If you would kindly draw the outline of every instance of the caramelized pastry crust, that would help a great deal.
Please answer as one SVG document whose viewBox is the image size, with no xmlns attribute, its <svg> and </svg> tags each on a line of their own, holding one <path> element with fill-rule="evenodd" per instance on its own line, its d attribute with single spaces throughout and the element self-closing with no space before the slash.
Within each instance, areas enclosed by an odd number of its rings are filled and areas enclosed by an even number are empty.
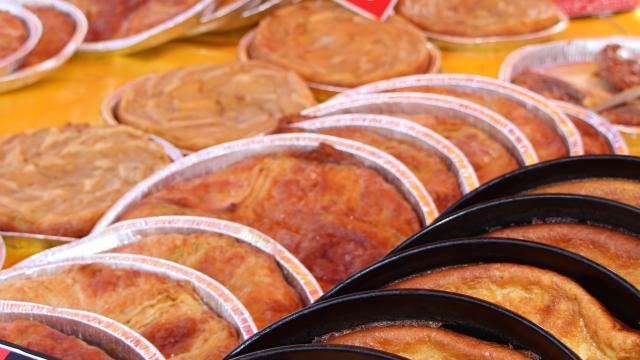
<svg viewBox="0 0 640 360">
<path fill-rule="evenodd" d="M 127 37 L 138 34 L 165 22 L 196 5 L 201 0 L 111 0 L 107 1 L 101 0 L 67 0 L 82 10 L 89 22 L 89 29 L 86 40 L 91 42 L 108 40 Z"/>
<path fill-rule="evenodd" d="M 615 124 L 633 126 L 640 126 L 640 103 L 632 102 L 607 110 L 602 113 L 602 116 L 611 122 Z"/>
<path fill-rule="evenodd" d="M 425 30 L 436 33 L 468 37 L 479 37 L 526 34 L 541 31 L 551 27 L 560 21 L 560 11 L 551 0 L 450 0 L 446 1 L 438 0 L 401 0 L 398 5 L 397 10 L 399 14 L 407 18 Z"/>
<path fill-rule="evenodd" d="M 365 143 L 378 148 L 394 156 L 408 167 L 421 181 L 433 199 L 438 208 L 441 212 L 463 196 L 457 176 L 449 167 L 445 161 L 434 150 L 395 137 L 384 135 L 376 131 L 353 127 L 339 128 L 323 129 L 315 132 L 346 138 Z"/>
<path fill-rule="evenodd" d="M 393 16 L 384 23 L 367 19 L 331 1 L 306 1 L 281 8 L 263 20 L 258 27 L 249 51 L 250 58 L 266 61 L 295 71 L 308 81 L 337 86 L 351 87 L 388 78 L 425 72 L 428 67 L 430 59 L 425 38 L 418 29 L 399 17 Z"/>
<path fill-rule="evenodd" d="M 578 224 L 558 223 L 551 224 L 541 224 L 511 227 L 486 234 L 491 237 L 501 237 L 521 239 L 537 242 L 565 249 L 582 255 L 607 267 L 621 276 L 637 287 L 640 287 L 640 240 L 636 237 L 612 230 L 595 226 Z"/>
<path fill-rule="evenodd" d="M 617 90 L 622 91 L 632 88 L 636 86 L 640 86 L 640 59 L 633 59 L 625 58 L 622 53 L 623 47 L 618 44 L 611 44 L 602 49 L 598 54 L 596 60 L 598 70 L 597 71 L 598 76 L 605 80 Z"/>
<path fill-rule="evenodd" d="M 220 218 L 245 224 L 261 231 L 280 242 L 305 264 L 324 288 L 328 289 L 351 274 L 375 261 L 421 227 L 417 215 L 395 186 L 389 183 L 376 171 L 363 166 L 357 161 L 327 145 L 323 145 L 314 150 L 284 152 L 258 156 L 236 163 L 220 171 L 189 180 L 178 182 L 145 198 L 123 217 L 134 218 L 156 215 L 199 215 Z"/>
<path fill-rule="evenodd" d="M 36 352 L 60 359 L 75 360 L 110 360 L 112 358 L 96 347 L 88 345 L 83 341 L 75 337 L 66 335 L 54 329 L 35 321 L 25 320 L 17 320 L 10 322 L 4 322 L 0 323 L 0 339 Z"/>
<path fill-rule="evenodd" d="M 169 359 L 191 360 L 220 359 L 238 344 L 239 338 L 233 326 L 213 312 L 202 300 L 190 284 L 176 281 L 160 275 L 134 270 L 113 268 L 105 265 L 91 264 L 70 266 L 56 273 L 25 279 L 0 282 L 0 298 L 9 300 L 33 302 L 52 306 L 69 308 L 93 312 L 106 316 L 123 324 L 138 332 L 146 338 Z"/>
<path fill-rule="evenodd" d="M 29 36 L 29 31 L 21 19 L 6 11 L 0 11 L 0 60 L 12 54 L 21 48 L 27 40 Z"/>
<path fill-rule="evenodd" d="M 502 263 L 495 264 L 471 265 L 438 270 L 395 283 L 390 288 L 428 289 L 454 292 L 478 298 L 500 305 L 525 317 L 547 330 L 572 349 L 583 359 L 595 360 L 618 359 L 633 359 L 640 356 L 640 333 L 629 329 L 610 315 L 602 305 L 581 287 L 570 279 L 553 272 L 529 266 Z"/>
<path fill-rule="evenodd" d="M 42 36 L 36 46 L 26 57 L 21 65 L 24 68 L 38 64 L 52 58 L 65 48 L 75 31 L 75 21 L 65 13 L 57 10 L 51 7 L 37 6 L 28 6 L 27 8 L 37 16 L 43 25 L 43 29 Z"/>
<path fill-rule="evenodd" d="M 609 140 L 602 134 L 589 124 L 573 116 L 569 116 L 573 123 L 580 133 L 583 143 L 585 155 L 612 154 L 613 152 Z"/>
<path fill-rule="evenodd" d="M 625 179 L 613 178 L 591 178 L 589 179 L 575 180 L 557 183 L 541 186 L 529 192 L 531 194 L 560 193 L 592 196 L 604 198 L 624 203 L 640 208 L 640 182 Z"/>
<path fill-rule="evenodd" d="M 70 125 L 60 128 L 44 129 L 0 138 L 0 226 L 0 230 L 78 237 L 88 234 L 96 222 L 114 202 L 134 185 L 170 162 L 162 148 L 144 134 L 124 126 L 104 126 Z"/>
<path fill-rule="evenodd" d="M 402 356 L 412 360 L 452 359 L 459 360 L 529 360 L 533 359 L 524 354 L 506 347 L 462 335 L 446 329 L 426 326 L 398 325 L 386 325 L 384 326 L 373 326 L 348 332 L 344 334 L 331 336 L 321 341 L 329 344 L 348 345 L 370 348 Z"/>
<path fill-rule="evenodd" d="M 538 93 L 548 98 L 554 99 L 581 105 L 583 104 L 587 97 L 585 93 L 573 85 L 563 80 L 556 77 L 544 74 L 528 69 L 515 77 L 512 81 L 513 83 Z"/>
<path fill-rule="evenodd" d="M 124 92 L 117 106 L 116 115 L 120 122 L 157 135 L 168 140 L 181 148 L 194 151 L 225 142 L 266 133 L 276 129 L 280 117 L 298 113 L 304 109 L 315 104 L 313 96 L 303 80 L 294 73 L 265 63 L 251 61 L 244 63 L 235 62 L 222 65 L 203 65 L 193 66 L 145 77 Z"/>
<path fill-rule="evenodd" d="M 281 269 L 273 257 L 248 244 L 224 235 L 216 234 L 195 233 L 189 235 L 173 234 L 152 236 L 128 245 L 109 251 L 113 252 L 139 254 L 169 260 L 192 268 L 218 281 L 233 293 L 248 309 L 258 327 L 262 328 L 302 308 L 303 305 L 295 290 L 288 284 Z"/>
</svg>

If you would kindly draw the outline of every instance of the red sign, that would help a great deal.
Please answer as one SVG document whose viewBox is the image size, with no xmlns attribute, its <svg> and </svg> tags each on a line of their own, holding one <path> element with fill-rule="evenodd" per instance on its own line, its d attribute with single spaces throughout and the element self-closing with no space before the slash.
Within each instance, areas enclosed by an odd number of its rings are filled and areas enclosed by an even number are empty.
<svg viewBox="0 0 640 360">
<path fill-rule="evenodd" d="M 571 17 L 585 16 L 632 10 L 639 5 L 639 0 L 555 0 L 556 2 L 565 13 Z"/>
<path fill-rule="evenodd" d="M 334 0 L 338 3 L 361 15 L 375 20 L 384 21 L 392 12 L 398 0 Z"/>
</svg>

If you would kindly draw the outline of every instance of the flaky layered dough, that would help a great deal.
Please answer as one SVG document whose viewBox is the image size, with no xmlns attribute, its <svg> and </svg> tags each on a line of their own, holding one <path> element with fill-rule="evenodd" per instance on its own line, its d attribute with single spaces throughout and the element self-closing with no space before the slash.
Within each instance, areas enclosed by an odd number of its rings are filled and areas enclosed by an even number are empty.
<svg viewBox="0 0 640 360">
<path fill-rule="evenodd" d="M 10 322 L 4 322 L 0 323 L 0 339 L 28 349 L 34 351 L 60 359 L 75 360 L 110 360 L 112 358 L 98 348 L 89 345 L 83 341 L 75 337 L 66 335 L 54 329 L 35 321 L 25 320 L 18 320 Z"/>
<path fill-rule="evenodd" d="M 163 23 L 173 18 L 197 4 L 200 0 L 113 0 L 106 1 L 86 0 L 67 0 L 82 10 L 89 22 L 89 30 L 86 37 L 86 41 L 102 41 L 126 37 L 138 34 Z"/>
<path fill-rule="evenodd" d="M 446 0 L 400 0 L 397 9 L 398 13 L 410 20 L 425 30 L 437 33 L 467 37 L 479 37 L 509 35 L 517 35 L 537 32 L 551 27 L 560 21 L 560 11 L 551 0 Z"/>
<path fill-rule="evenodd" d="M 238 162 L 218 172 L 174 184 L 147 197 L 125 214 L 123 218 L 134 218 L 155 215 L 196 215 L 216 217 L 242 223 L 255 228 L 277 240 L 303 262 L 319 281 L 323 288 L 328 289 L 351 274 L 372 263 L 421 227 L 417 215 L 395 186 L 389 183 L 376 171 L 363 166 L 357 161 L 326 145 L 322 145 L 313 151 L 285 152 L 259 156 Z"/>
<path fill-rule="evenodd" d="M 449 167 L 445 161 L 433 150 L 395 137 L 384 135 L 375 131 L 354 127 L 344 128 L 321 129 L 316 132 L 350 139 L 368 144 L 378 148 L 394 156 L 408 167 L 419 179 L 428 191 L 440 211 L 444 210 L 463 196 L 457 176 Z"/>
<path fill-rule="evenodd" d="M 106 265 L 92 264 L 71 266 L 51 275 L 44 275 L 28 279 L 0 282 L 0 298 L 9 300 L 33 302 L 52 306 L 76 309 L 98 313 L 128 326 L 149 340 L 167 358 L 178 360 L 200 360 L 220 359 L 238 344 L 239 338 L 233 326 L 221 318 L 206 306 L 190 284 L 176 281 L 166 277 L 142 271 L 112 268 Z"/>
<path fill-rule="evenodd" d="M 483 341 L 440 328 L 421 326 L 399 325 L 389 325 L 385 326 L 374 326 L 327 338 L 322 341 L 329 344 L 349 345 L 370 348 L 402 356 L 412 360 L 430 360 L 434 359 L 453 360 L 531 360 L 531 358 L 517 351 L 495 344 Z"/>
<path fill-rule="evenodd" d="M 425 37 L 413 26 L 399 17 L 393 16 L 383 23 L 367 19 L 330 1 L 306 1 L 282 8 L 263 20 L 258 27 L 253 41 L 249 49 L 250 58 L 267 61 L 295 71 L 308 81 L 337 86 L 351 87 L 387 78 L 424 72 L 428 67 L 430 60 Z"/>
<path fill-rule="evenodd" d="M 108 251 L 113 252 L 139 254 L 166 259 L 193 268 L 218 281 L 233 293 L 248 309 L 258 327 L 262 328 L 302 308 L 303 304 L 295 291 L 287 282 L 281 269 L 273 257 L 248 244 L 227 236 L 216 234 L 195 233 L 188 235 L 175 234 L 154 236 Z"/>
<path fill-rule="evenodd" d="M 11 55 L 23 46 L 29 36 L 29 32 L 26 26 L 21 19 L 6 11 L 0 11 L 0 60 Z"/>
<path fill-rule="evenodd" d="M 42 36 L 36 46 L 25 58 L 21 66 L 23 68 L 35 65 L 52 58 L 65 48 L 71 39 L 75 31 L 75 21 L 68 15 L 51 7 L 41 6 L 27 6 L 28 10 L 34 13 L 42 23 L 43 27 Z"/>
<path fill-rule="evenodd" d="M 581 135 L 583 143 L 585 155 L 612 154 L 613 152 L 612 147 L 608 139 L 589 124 L 575 117 L 569 116 Z"/>
<path fill-rule="evenodd" d="M 294 73 L 262 62 L 252 61 L 244 63 L 235 62 L 221 65 L 198 65 L 145 77 L 124 92 L 117 106 L 116 114 L 118 121 L 157 135 L 168 140 L 181 148 L 189 150 L 198 150 L 221 143 L 274 131 L 280 117 L 298 113 L 304 109 L 315 104 L 313 96 L 303 80 Z"/>
<path fill-rule="evenodd" d="M 0 226 L 0 230 L 78 237 L 88 234 L 94 225 L 107 209 L 122 195 L 137 183 L 171 162 L 161 147 L 142 133 L 124 126 L 104 126 L 71 125 L 60 128 L 51 128 L 0 138 Z"/>
<path fill-rule="evenodd" d="M 393 284 L 391 288 L 431 289 L 454 292 L 482 299 L 500 305 L 525 317 L 547 330 L 578 354 L 583 360 L 603 360 L 610 359 L 625 360 L 638 359 L 640 355 L 640 333 L 629 329 L 610 315 L 602 305 L 581 287 L 570 279 L 553 272 L 529 266 L 513 264 L 484 264 L 482 265 L 471 265 L 439 270 Z"/>
<path fill-rule="evenodd" d="M 528 192 L 530 194 L 561 193 L 594 196 L 625 203 L 636 207 L 640 207 L 640 182 L 631 180 L 615 178 L 589 178 L 591 179 L 575 180 L 551 184 L 542 186 Z"/>
<path fill-rule="evenodd" d="M 485 234 L 492 237 L 503 237 L 527 240 L 546 244 L 562 248 L 582 255 L 607 267 L 617 273 L 636 286 L 640 288 L 640 239 L 623 233 L 599 227 L 579 224 L 563 224 L 541 224 L 511 227 Z"/>
<path fill-rule="evenodd" d="M 400 113 L 387 113 L 390 115 L 409 119 L 431 129 L 446 138 L 459 148 L 466 156 L 476 172 L 479 181 L 483 183 L 506 173 L 519 167 L 518 163 L 502 144 L 492 138 L 488 134 L 477 128 L 462 120 L 429 115 L 412 115 Z"/>
</svg>

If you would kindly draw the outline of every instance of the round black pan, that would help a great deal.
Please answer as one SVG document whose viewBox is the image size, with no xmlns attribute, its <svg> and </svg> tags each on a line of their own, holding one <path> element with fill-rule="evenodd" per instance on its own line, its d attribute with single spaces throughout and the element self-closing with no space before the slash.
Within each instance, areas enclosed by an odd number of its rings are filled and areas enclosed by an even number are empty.
<svg viewBox="0 0 640 360">
<path fill-rule="evenodd" d="M 235 358 L 232 360 L 325 360 L 329 359 L 334 360 L 402 360 L 406 358 L 386 353 L 358 347 L 330 345 L 316 344 L 300 345 L 287 346 L 266 350 L 256 352 Z"/>
</svg>

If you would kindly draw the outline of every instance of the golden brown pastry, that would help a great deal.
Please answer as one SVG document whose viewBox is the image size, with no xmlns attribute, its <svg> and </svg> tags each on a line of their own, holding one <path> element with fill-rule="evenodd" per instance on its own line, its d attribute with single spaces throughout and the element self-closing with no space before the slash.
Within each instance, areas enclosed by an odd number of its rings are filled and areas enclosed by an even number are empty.
<svg viewBox="0 0 640 360">
<path fill-rule="evenodd" d="M 560 22 L 560 11 L 551 0 L 451 0 L 446 1 L 438 0 L 401 0 L 398 5 L 397 10 L 400 15 L 410 20 L 425 30 L 436 33 L 468 37 L 480 37 L 527 34 L 545 30 Z"/>
<path fill-rule="evenodd" d="M 632 102 L 604 111 L 601 115 L 614 124 L 632 126 L 640 126 L 640 103 L 636 102 Z"/>
<path fill-rule="evenodd" d="M 281 269 L 273 257 L 248 244 L 220 234 L 193 233 L 189 235 L 173 234 L 152 236 L 136 242 L 108 251 L 112 252 L 139 254 L 169 260 L 192 268 L 216 280 L 232 292 L 248 309 L 258 327 L 262 328 L 302 308 L 303 305 L 295 290 L 287 282 Z"/>
<path fill-rule="evenodd" d="M 28 10 L 35 14 L 39 19 L 43 26 L 42 36 L 36 46 L 25 58 L 20 67 L 24 68 L 35 65 L 52 58 L 65 48 L 75 32 L 75 23 L 73 19 L 65 13 L 57 10 L 55 8 L 43 6 L 27 6 Z"/>
<path fill-rule="evenodd" d="M 233 326 L 213 312 L 202 300 L 190 284 L 147 272 L 125 269 L 117 269 L 106 265 L 91 264 L 87 265 L 73 265 L 50 275 L 0 282 L 0 298 L 10 300 L 32 302 L 58 307 L 62 307 L 94 312 L 110 318 L 123 324 L 138 332 L 148 340 L 168 359 L 181 360 L 198 360 L 221 359 L 239 343 L 239 338 Z"/>
<path fill-rule="evenodd" d="M 116 114 L 118 121 L 157 135 L 184 149 L 191 150 L 198 150 L 221 143 L 274 131 L 281 117 L 297 113 L 316 103 L 313 96 L 303 80 L 294 73 L 262 62 L 252 61 L 244 63 L 235 62 L 221 65 L 197 65 L 146 77 L 124 92 L 117 106 Z"/>
<path fill-rule="evenodd" d="M 226 219 L 253 227 L 277 240 L 302 261 L 318 280 L 324 289 L 328 289 L 351 274 L 378 260 L 396 245 L 418 230 L 420 225 L 417 215 L 396 187 L 386 181 L 381 174 L 327 145 L 322 145 L 314 150 L 285 152 L 258 156 L 236 163 L 220 171 L 185 181 L 178 182 L 148 196 L 123 216 L 128 219 L 157 215 L 200 215 Z"/>
<path fill-rule="evenodd" d="M 640 333 L 628 328 L 610 315 L 604 307 L 586 291 L 572 280 L 554 272 L 524 265 L 501 263 L 493 264 L 471 265 L 437 270 L 392 284 L 389 288 L 428 289 L 460 293 L 497 304 L 523 316 L 544 328 L 573 350 L 584 360 L 635 359 L 640 357 Z"/>
<path fill-rule="evenodd" d="M 573 116 L 569 116 L 573 123 L 580 133 L 583 143 L 585 155 L 610 154 L 613 153 L 609 140 L 602 134 L 589 124 Z"/>
<path fill-rule="evenodd" d="M 108 40 L 126 37 L 138 34 L 167 21 L 197 4 L 201 0 L 67 0 L 82 10 L 89 22 L 89 29 L 86 40 L 91 42 Z"/>
<path fill-rule="evenodd" d="M 322 343 L 357 346 L 375 349 L 402 356 L 412 360 L 430 360 L 434 359 L 453 360 L 531 360 L 532 358 L 524 354 L 506 347 L 483 341 L 448 330 L 435 327 L 398 324 L 394 325 L 372 326 L 332 336 L 321 340 Z"/>
<path fill-rule="evenodd" d="M 29 36 L 29 30 L 21 19 L 6 11 L 0 11 L 0 60 L 11 55 L 21 48 L 27 40 Z"/>
<path fill-rule="evenodd" d="M 636 237 L 612 230 L 600 227 L 580 224 L 556 223 L 552 224 L 540 224 L 511 227 L 486 234 L 486 236 L 522 239 L 541 243 L 565 249 L 582 255 L 607 267 L 621 276 L 637 287 L 640 287 L 640 240 Z"/>
<path fill-rule="evenodd" d="M 266 61 L 295 71 L 308 81 L 336 86 L 351 87 L 374 81 L 405 75 L 421 73 L 427 70 L 430 62 L 426 39 L 417 28 L 397 16 L 392 16 L 384 23 L 367 19 L 331 1 L 304 1 L 280 9 L 263 20 L 259 25 L 249 49 L 250 58 Z"/>
<path fill-rule="evenodd" d="M 78 237 L 87 235 L 100 217 L 122 195 L 137 183 L 169 163 L 169 159 L 162 148 L 145 134 L 124 126 L 104 126 L 70 125 L 66 127 L 43 129 L 0 138 L 0 230 Z"/>
<path fill-rule="evenodd" d="M 452 171 L 446 162 L 435 151 L 424 146 L 420 146 L 409 141 L 386 135 L 376 131 L 354 127 L 338 128 L 321 129 L 314 132 L 346 138 L 364 143 L 378 148 L 394 156 L 409 168 L 423 184 L 433 199 L 438 208 L 441 212 L 463 196 L 456 173 Z"/>
<path fill-rule="evenodd" d="M 548 98 L 554 99 L 576 104 L 581 105 L 586 101 L 587 96 L 584 92 L 568 82 L 553 76 L 534 71 L 530 69 L 527 69 L 512 79 L 513 83 L 538 93 Z"/>
<path fill-rule="evenodd" d="M 75 337 L 66 335 L 50 327 L 35 321 L 25 320 L 16 320 L 9 322 L 4 322 L 0 323 L 0 339 L 42 354 L 54 357 L 61 360 L 110 360 L 112 358 L 98 348 L 89 345 L 83 341 Z"/>
<path fill-rule="evenodd" d="M 640 207 L 640 182 L 626 179 L 614 178 L 587 178 L 589 179 L 574 180 L 550 184 L 542 186 L 528 192 L 532 194 L 559 193 L 593 196 L 604 198 L 628 204 L 636 207 Z"/>
</svg>

